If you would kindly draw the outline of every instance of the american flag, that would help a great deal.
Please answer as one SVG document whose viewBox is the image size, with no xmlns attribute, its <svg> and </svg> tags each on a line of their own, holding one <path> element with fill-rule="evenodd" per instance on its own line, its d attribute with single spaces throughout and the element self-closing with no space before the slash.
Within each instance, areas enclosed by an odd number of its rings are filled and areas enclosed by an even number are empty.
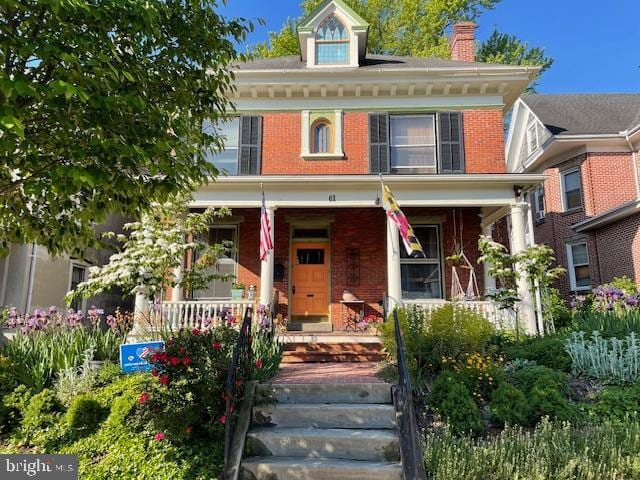
<svg viewBox="0 0 640 480">
<path fill-rule="evenodd" d="M 269 251 L 273 250 L 273 246 L 271 238 L 271 227 L 266 207 L 265 200 L 264 192 L 262 192 L 262 205 L 261 210 L 260 233 L 260 260 L 263 261 L 266 259 Z"/>
</svg>

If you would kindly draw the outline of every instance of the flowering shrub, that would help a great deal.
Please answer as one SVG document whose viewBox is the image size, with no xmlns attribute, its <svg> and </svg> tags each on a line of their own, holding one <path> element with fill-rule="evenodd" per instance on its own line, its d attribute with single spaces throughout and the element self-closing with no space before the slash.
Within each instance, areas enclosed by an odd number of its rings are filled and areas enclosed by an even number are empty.
<svg viewBox="0 0 640 480">
<path fill-rule="evenodd" d="M 457 373 L 459 378 L 466 386 L 477 401 L 487 401 L 490 397 L 492 392 L 497 386 L 499 380 L 504 376 L 498 362 L 494 360 L 491 356 L 475 352 L 463 354 L 459 359 L 451 357 L 443 357 L 442 361 L 443 369 L 449 369 Z"/>
<path fill-rule="evenodd" d="M 141 392 L 139 403 L 146 406 L 153 414 L 160 433 L 174 437 L 196 436 L 205 437 L 224 428 L 225 394 L 225 383 L 232 353 L 238 338 L 238 331 L 226 325 L 221 327 L 189 330 L 182 330 L 166 340 L 165 351 L 154 353 L 150 359 L 153 368 L 152 374 L 157 380 L 158 387 L 155 391 Z M 242 364 L 241 368 L 250 369 L 250 365 Z"/>
</svg>

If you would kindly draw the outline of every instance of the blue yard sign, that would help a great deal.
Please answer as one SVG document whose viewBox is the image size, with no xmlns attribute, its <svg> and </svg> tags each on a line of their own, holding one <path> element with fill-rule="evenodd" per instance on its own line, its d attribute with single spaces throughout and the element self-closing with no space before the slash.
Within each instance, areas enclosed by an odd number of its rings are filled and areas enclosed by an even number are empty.
<svg viewBox="0 0 640 480">
<path fill-rule="evenodd" d="M 150 342 L 127 344 L 120 344 L 120 362 L 122 373 L 147 372 L 151 370 L 151 364 L 147 361 L 155 352 L 164 350 L 164 341 L 154 341 Z"/>
</svg>

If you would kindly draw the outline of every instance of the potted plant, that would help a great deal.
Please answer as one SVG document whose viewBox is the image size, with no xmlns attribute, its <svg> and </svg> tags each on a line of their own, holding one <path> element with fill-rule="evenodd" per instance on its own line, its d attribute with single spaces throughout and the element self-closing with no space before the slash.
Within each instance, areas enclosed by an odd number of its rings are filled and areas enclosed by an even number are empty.
<svg viewBox="0 0 640 480">
<path fill-rule="evenodd" d="M 231 298 L 235 300 L 244 299 L 245 285 L 241 283 L 234 283 L 232 284 L 231 293 Z"/>
</svg>

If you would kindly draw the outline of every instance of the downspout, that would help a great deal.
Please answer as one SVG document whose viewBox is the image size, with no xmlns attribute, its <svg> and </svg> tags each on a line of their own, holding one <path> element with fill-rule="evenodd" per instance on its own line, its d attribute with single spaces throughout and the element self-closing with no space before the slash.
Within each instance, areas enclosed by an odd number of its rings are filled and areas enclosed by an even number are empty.
<svg viewBox="0 0 640 480">
<path fill-rule="evenodd" d="M 31 307 L 33 292 L 33 286 L 35 274 L 36 261 L 37 257 L 36 252 L 36 244 L 32 242 L 31 249 L 30 261 L 28 282 L 27 291 L 27 296 L 25 308 L 25 313 L 27 314 L 31 311 Z"/>
<path fill-rule="evenodd" d="M 6 302 L 6 294 L 8 277 L 10 257 L 11 257 L 11 252 L 9 249 L 9 252 L 5 258 L 4 268 L 2 282 L 2 291 L 0 299 L 0 306 L 4 306 Z"/>
<path fill-rule="evenodd" d="M 638 167 L 637 163 L 638 159 L 638 152 L 634 149 L 632 144 L 630 140 L 629 132 L 627 130 L 625 137 L 625 139 L 629 147 L 632 154 L 632 159 L 636 190 L 636 199 L 640 199 L 640 182 L 638 172 Z"/>
</svg>

